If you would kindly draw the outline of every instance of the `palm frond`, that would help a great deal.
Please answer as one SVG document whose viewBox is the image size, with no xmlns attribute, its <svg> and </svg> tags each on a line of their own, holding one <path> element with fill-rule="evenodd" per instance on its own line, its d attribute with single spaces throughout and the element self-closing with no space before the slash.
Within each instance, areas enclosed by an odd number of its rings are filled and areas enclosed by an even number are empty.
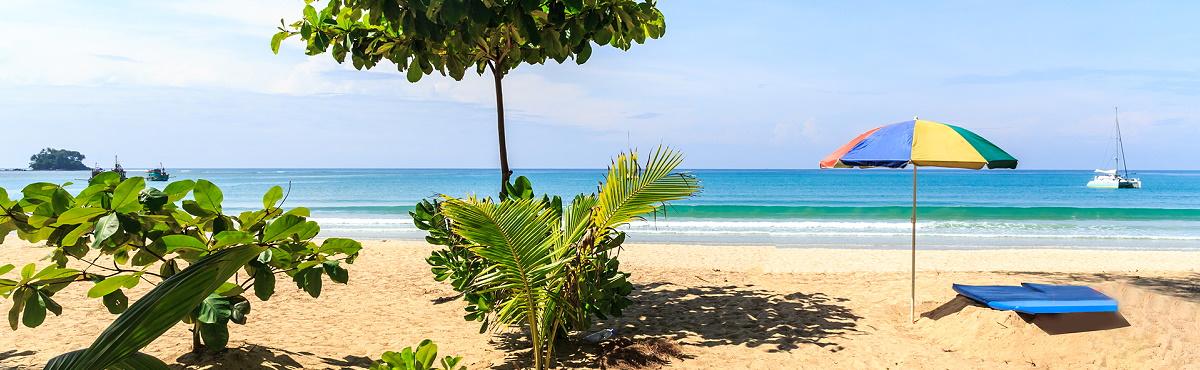
<svg viewBox="0 0 1200 370">
<path fill-rule="evenodd" d="M 73 369 L 98 369 L 107 368 L 123 361 L 153 341 L 177 323 L 250 260 L 259 254 L 264 248 L 254 245 L 246 245 L 221 250 L 203 258 L 162 282 L 131 306 L 97 337 L 90 347 L 53 361 L 45 368 L 54 370 Z"/>
<path fill-rule="evenodd" d="M 603 228 L 614 228 L 654 211 L 663 203 L 690 197 L 700 190 L 699 180 L 689 174 L 672 172 L 682 163 L 683 157 L 682 153 L 660 146 L 653 151 L 644 167 L 639 163 L 636 153 L 622 154 L 617 157 L 609 168 L 606 179 L 599 192 L 593 216 L 596 226 Z"/>
<path fill-rule="evenodd" d="M 563 223 L 564 231 L 562 235 L 562 245 L 567 246 L 580 241 L 583 237 L 591 224 L 592 218 L 592 212 L 597 202 L 597 197 L 593 194 L 580 194 L 569 204 L 566 211 L 563 216 Z"/>
<path fill-rule="evenodd" d="M 444 203 L 444 212 L 453 222 L 454 231 L 474 245 L 470 250 L 495 264 L 498 268 L 476 280 L 482 286 L 480 291 L 508 290 L 514 292 L 502 302 L 498 302 L 497 322 L 512 324 L 539 314 L 542 294 L 554 284 L 561 267 L 561 261 L 555 257 L 554 241 L 558 236 L 555 214 L 548 211 L 540 200 L 525 199 L 504 201 L 498 204 L 485 200 L 470 198 L 465 200 L 449 199 Z"/>
</svg>

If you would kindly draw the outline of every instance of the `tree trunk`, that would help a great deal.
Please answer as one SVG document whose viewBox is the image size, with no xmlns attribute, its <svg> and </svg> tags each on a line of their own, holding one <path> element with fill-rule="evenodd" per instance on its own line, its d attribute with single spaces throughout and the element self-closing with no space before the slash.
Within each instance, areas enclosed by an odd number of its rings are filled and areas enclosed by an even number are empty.
<svg viewBox="0 0 1200 370">
<path fill-rule="evenodd" d="M 200 332 L 200 324 L 198 321 L 193 323 L 192 334 L 192 353 L 201 353 L 204 347 L 201 341 Z"/>
<path fill-rule="evenodd" d="M 501 181 L 500 198 L 502 199 L 507 196 L 506 186 L 512 173 L 508 165 L 505 131 L 502 80 L 503 77 L 494 66 L 492 72 L 494 80 L 497 111 L 497 129 L 499 145 L 499 153 L 501 172 Z"/>
</svg>

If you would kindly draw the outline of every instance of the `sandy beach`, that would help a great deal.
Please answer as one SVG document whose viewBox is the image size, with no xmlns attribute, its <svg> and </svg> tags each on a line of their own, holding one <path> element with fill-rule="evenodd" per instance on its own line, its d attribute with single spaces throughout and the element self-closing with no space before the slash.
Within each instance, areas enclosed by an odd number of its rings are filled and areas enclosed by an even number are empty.
<svg viewBox="0 0 1200 370">
<path fill-rule="evenodd" d="M 688 369 L 729 368 L 1139 368 L 1200 368 L 1200 252 L 1051 250 L 921 251 L 918 263 L 918 323 L 908 324 L 907 250 L 781 249 L 765 246 L 630 245 L 620 255 L 626 270 L 632 273 L 634 305 L 622 317 L 607 323 L 617 328 L 619 338 L 600 345 L 560 350 L 561 368 L 655 368 Z M 468 368 L 519 368 L 522 345 L 509 333 L 478 334 L 476 323 L 461 320 L 463 302 L 434 303 L 455 294 L 449 287 L 433 281 L 423 259 L 432 248 L 421 242 L 368 241 L 359 261 L 350 267 L 349 285 L 327 284 L 320 298 L 314 300 L 281 279 L 277 295 L 267 302 L 254 301 L 248 325 L 231 327 L 231 348 L 219 354 L 191 355 L 188 328 L 179 324 L 144 351 L 182 368 L 360 368 L 386 350 L 398 350 L 427 338 L 436 340 L 442 353 L 462 355 Z M 1022 282 L 1089 284 L 1117 299 L 1121 305 L 1120 316 L 1050 317 L 1029 318 L 979 307 L 962 300 L 949 288 L 952 282 L 975 284 L 1016 284 Z M 51 317 L 38 329 L 0 330 L 0 368 L 40 368 L 50 357 L 86 346 L 114 319 L 98 301 L 84 298 L 88 286 L 80 284 L 54 295 L 65 308 L 62 317 Z M 21 264 L 40 260 L 47 251 L 11 240 L 2 246 L 5 263 Z M 144 284 L 133 295 L 146 292 Z"/>
</svg>

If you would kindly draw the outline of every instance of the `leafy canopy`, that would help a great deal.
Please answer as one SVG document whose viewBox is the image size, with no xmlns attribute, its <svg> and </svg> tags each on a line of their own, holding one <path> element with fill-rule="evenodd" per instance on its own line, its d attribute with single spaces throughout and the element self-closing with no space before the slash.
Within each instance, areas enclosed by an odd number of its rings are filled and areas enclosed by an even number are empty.
<svg viewBox="0 0 1200 370">
<path fill-rule="evenodd" d="M 343 63 L 348 55 L 355 69 L 372 68 L 385 59 L 391 62 L 413 82 L 436 71 L 459 81 L 470 67 L 482 75 L 488 68 L 501 77 L 523 63 L 542 64 L 548 59 L 561 63 L 571 57 L 579 64 L 586 62 L 592 53 L 593 45 L 609 45 L 626 51 L 634 44 L 662 37 L 665 31 L 664 17 L 652 0 L 331 0 L 319 11 L 308 0 L 302 18 L 288 25 L 282 25 L 271 41 L 271 49 L 277 54 L 281 41 L 297 34 L 306 42 L 306 54 L 313 55 L 330 52 L 337 62 Z"/>
<path fill-rule="evenodd" d="M 80 152 L 62 149 L 44 148 L 38 153 L 30 157 L 29 169 L 34 170 L 87 170 L 90 168 L 82 162 L 86 157 Z"/>
</svg>

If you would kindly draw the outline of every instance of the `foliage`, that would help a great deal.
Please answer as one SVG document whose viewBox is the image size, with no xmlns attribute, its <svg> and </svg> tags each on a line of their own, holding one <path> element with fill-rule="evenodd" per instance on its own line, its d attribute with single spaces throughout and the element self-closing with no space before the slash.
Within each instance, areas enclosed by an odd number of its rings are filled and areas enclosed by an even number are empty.
<svg viewBox="0 0 1200 370">
<path fill-rule="evenodd" d="M 323 274 L 336 283 L 347 283 L 348 275 L 341 263 L 353 263 L 362 246 L 355 240 L 332 238 L 316 243 L 319 225 L 307 219 L 309 212 L 306 208 L 282 209 L 283 188 L 273 187 L 263 196 L 262 209 L 242 212 L 235 216 L 227 215 L 222 207 L 223 195 L 219 188 L 207 180 L 184 180 L 171 183 L 162 190 L 146 187 L 144 178 L 136 177 L 121 181 L 116 173 L 107 172 L 93 178 L 85 189 L 73 196 L 64 189 L 67 184 L 36 183 L 24 187 L 21 199 L 10 199 L 6 190 L 0 187 L 0 241 L 14 231 L 23 240 L 48 246 L 50 264 L 39 269 L 34 263 L 23 266 L 17 279 L 0 279 L 0 295 L 13 301 L 8 317 L 10 328 L 39 326 L 48 312 L 60 315 L 62 308 L 52 296 L 68 285 L 83 282 L 93 283 L 87 294 L 89 298 L 100 298 L 110 312 L 116 314 L 132 310 L 124 291 L 143 283 L 165 285 L 186 266 L 196 266 L 204 257 L 247 246 L 263 249 L 233 268 L 242 271 L 231 282 L 227 275 L 197 301 L 168 300 L 186 312 L 181 318 L 169 318 L 168 322 L 182 321 L 192 325 L 194 349 L 199 350 L 202 344 L 213 350 L 223 349 L 228 339 L 228 322 L 244 324 L 251 307 L 244 294 L 250 290 L 261 300 L 268 300 L 274 294 L 276 275 L 284 274 L 314 298 L 321 294 Z M 16 268 L 11 265 L 0 266 L 0 277 Z M 72 259 L 82 270 L 68 267 Z"/>
<path fill-rule="evenodd" d="M 330 0 L 320 12 L 310 4 L 305 5 L 301 19 L 289 25 L 282 25 L 271 41 L 272 50 L 277 53 L 281 42 L 290 36 L 299 35 L 307 42 L 306 55 L 316 55 L 329 51 L 338 63 L 343 63 L 348 54 L 355 69 L 372 68 L 384 59 L 390 61 L 413 82 L 435 71 L 460 81 L 469 67 L 481 75 L 488 69 L 501 76 L 522 64 L 544 64 L 548 58 L 560 63 L 571 57 L 581 65 L 591 56 L 593 43 L 628 50 L 632 45 L 663 36 L 665 32 L 664 18 L 653 0 L 460 0 L 422 1 Z"/>
<path fill-rule="evenodd" d="M 406 347 L 400 352 L 385 352 L 380 360 L 375 362 L 370 369 L 375 370 L 428 370 L 432 369 L 443 370 L 459 370 L 466 369 L 466 367 L 456 365 L 462 360 L 462 356 L 446 356 L 438 360 L 437 345 L 427 339 L 419 343 L 415 350 L 411 347 Z M 435 361 L 440 361 L 440 367 L 434 369 Z"/>
<path fill-rule="evenodd" d="M 302 18 L 290 24 L 282 24 L 271 40 L 271 50 L 277 54 L 282 40 L 298 34 L 306 43 L 306 54 L 313 55 L 329 52 L 338 63 L 344 63 L 348 55 L 355 69 L 371 69 L 384 60 L 389 61 L 413 83 L 434 72 L 460 81 L 470 68 L 480 75 L 490 70 L 494 80 L 497 104 L 497 123 L 502 184 L 508 184 L 510 176 L 505 140 L 502 78 L 521 64 L 544 64 L 548 59 L 561 63 L 571 58 L 578 64 L 584 64 L 592 54 L 593 44 L 627 50 L 635 43 L 639 44 L 664 36 L 665 19 L 653 0 L 331 0 L 319 11 L 310 1 L 306 1 Z"/>
<path fill-rule="evenodd" d="M 86 157 L 80 152 L 62 149 L 44 148 L 38 153 L 30 157 L 29 169 L 34 170 L 87 170 L 90 168 L 82 162 Z"/>
<path fill-rule="evenodd" d="M 134 356 L 136 352 L 150 343 L 190 313 L 192 307 L 198 305 L 249 261 L 264 251 L 264 247 L 250 244 L 220 250 L 212 253 L 164 281 L 139 300 L 108 327 L 93 343 L 89 348 L 61 355 L 51 360 L 46 369 L 100 369 L 128 359 L 132 356 L 142 364 L 129 364 L 132 369 L 166 368 L 165 364 L 149 356 Z"/>
<path fill-rule="evenodd" d="M 414 213 L 418 226 L 439 234 L 446 230 L 462 239 L 463 245 L 450 244 L 429 258 L 436 280 L 450 280 L 469 302 L 467 319 L 483 320 L 485 329 L 490 323 L 504 325 L 522 325 L 528 328 L 533 348 L 535 368 L 550 368 L 556 339 L 561 332 L 590 328 L 593 318 L 605 319 L 610 315 L 618 315 L 631 303 L 626 297 L 632 289 L 627 273 L 620 272 L 617 253 L 626 236 L 616 228 L 656 211 L 666 202 L 690 197 L 700 189 L 698 181 L 690 175 L 674 172 L 682 160 L 682 155 L 667 148 L 658 148 L 642 166 L 636 153 L 622 154 L 615 159 L 597 193 L 578 195 L 564 208 L 559 197 L 535 198 L 528 180 L 520 178 L 509 190 L 514 195 L 496 202 L 488 198 L 455 198 L 446 196 L 436 208 L 421 206 Z M 429 224 L 434 210 L 447 220 L 445 225 Z M 471 294 L 484 298 L 486 306 L 472 300 Z"/>
</svg>

